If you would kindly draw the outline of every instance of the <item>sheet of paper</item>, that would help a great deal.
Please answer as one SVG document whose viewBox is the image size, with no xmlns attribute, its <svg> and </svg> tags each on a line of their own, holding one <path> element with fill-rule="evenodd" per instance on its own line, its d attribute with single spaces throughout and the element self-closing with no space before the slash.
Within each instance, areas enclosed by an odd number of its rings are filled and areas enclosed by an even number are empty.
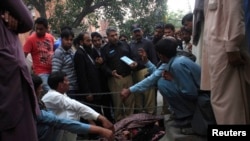
<svg viewBox="0 0 250 141">
<path fill-rule="evenodd" d="M 133 63 L 134 61 L 127 57 L 128 56 L 124 56 L 120 58 L 122 61 L 129 65 Z"/>
</svg>

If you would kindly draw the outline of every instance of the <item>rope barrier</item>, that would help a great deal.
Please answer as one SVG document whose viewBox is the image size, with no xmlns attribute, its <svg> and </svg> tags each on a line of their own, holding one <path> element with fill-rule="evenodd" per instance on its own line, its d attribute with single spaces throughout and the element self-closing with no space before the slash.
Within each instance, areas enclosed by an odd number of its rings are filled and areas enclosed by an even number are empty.
<svg viewBox="0 0 250 141">
<path fill-rule="evenodd" d="M 100 93 L 80 93 L 72 94 L 68 94 L 69 98 L 71 96 L 76 96 L 78 97 L 83 96 L 94 95 L 92 96 L 99 95 L 110 95 L 119 94 L 120 96 L 120 92 L 104 92 Z M 131 109 L 126 107 L 121 108 L 119 107 L 115 107 L 107 106 L 99 104 L 95 104 L 84 101 L 79 101 L 82 103 L 89 106 L 94 107 L 100 108 L 111 109 L 122 110 Z M 148 107 L 138 108 L 134 108 L 134 110 L 141 110 L 150 109 L 154 109 L 164 107 L 162 106 L 156 106 L 152 107 Z"/>
<path fill-rule="evenodd" d="M 82 96 L 95 95 L 110 95 L 119 94 L 122 92 L 102 92 L 98 93 L 81 93 L 69 94 L 67 95 L 74 96 Z M 152 88 L 153 88 L 153 87 L 152 86 Z"/>
<path fill-rule="evenodd" d="M 101 108 L 99 107 L 104 108 L 111 109 L 124 110 L 129 109 L 131 108 L 122 107 L 124 108 L 114 107 L 110 107 L 102 105 L 95 104 L 82 101 L 79 101 L 84 104 L 92 107 L 96 107 Z M 147 109 L 160 108 L 164 106 L 153 106 L 155 107 L 151 107 L 137 108 L 132 108 L 135 110 L 143 110 Z"/>
<path fill-rule="evenodd" d="M 103 109 L 109 109 L 122 110 L 131 109 L 123 106 L 123 108 L 118 107 L 114 107 L 110 105 L 111 106 L 107 106 L 99 104 L 95 104 L 84 101 L 78 101 L 80 102 L 91 107 L 95 107 Z M 91 95 L 95 96 L 93 95 L 110 95 L 119 94 L 119 96 L 121 92 L 102 92 L 100 93 L 79 93 L 71 94 L 67 94 L 67 96 L 72 97 L 70 96 L 78 97 Z M 134 108 L 136 107 L 132 108 L 135 110 L 139 110 L 154 109 L 161 108 L 164 106 L 155 106 L 151 107 Z M 111 102 L 113 102 L 112 100 Z"/>
<path fill-rule="evenodd" d="M 120 94 L 120 92 L 104 92 L 100 93 L 81 93 L 69 94 L 66 95 L 70 96 L 82 96 L 95 95 L 109 95 Z"/>
</svg>

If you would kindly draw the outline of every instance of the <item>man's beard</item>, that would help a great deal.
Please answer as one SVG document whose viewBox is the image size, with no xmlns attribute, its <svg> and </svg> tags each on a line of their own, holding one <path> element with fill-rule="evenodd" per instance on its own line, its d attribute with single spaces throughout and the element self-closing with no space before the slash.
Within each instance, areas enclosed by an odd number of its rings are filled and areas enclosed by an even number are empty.
<svg viewBox="0 0 250 141">
<path fill-rule="evenodd" d="M 87 45 L 83 44 L 83 47 L 86 48 L 92 48 L 92 46 L 91 45 Z"/>
<path fill-rule="evenodd" d="M 111 42 L 110 40 L 110 43 L 116 45 L 117 44 L 119 40 L 114 40 Z"/>
<path fill-rule="evenodd" d="M 141 40 L 142 38 L 142 36 L 141 35 L 137 35 L 135 38 L 137 39 L 135 40 Z"/>
<path fill-rule="evenodd" d="M 86 52 L 90 54 L 92 51 L 92 46 L 88 45 L 83 45 L 83 46 L 86 51 Z"/>
</svg>

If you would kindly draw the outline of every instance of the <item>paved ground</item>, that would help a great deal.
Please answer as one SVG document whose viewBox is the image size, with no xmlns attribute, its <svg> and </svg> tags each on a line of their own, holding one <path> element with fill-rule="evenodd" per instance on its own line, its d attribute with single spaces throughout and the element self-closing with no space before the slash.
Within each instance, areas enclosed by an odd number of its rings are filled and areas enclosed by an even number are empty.
<svg viewBox="0 0 250 141">
<path fill-rule="evenodd" d="M 205 137 L 203 137 L 195 135 L 185 135 L 180 132 L 180 128 L 178 128 L 171 126 L 173 123 L 174 122 L 170 120 L 169 122 L 168 118 L 169 120 L 169 115 L 165 115 L 165 136 L 164 136 L 158 141 L 207 141 L 207 138 Z"/>
</svg>

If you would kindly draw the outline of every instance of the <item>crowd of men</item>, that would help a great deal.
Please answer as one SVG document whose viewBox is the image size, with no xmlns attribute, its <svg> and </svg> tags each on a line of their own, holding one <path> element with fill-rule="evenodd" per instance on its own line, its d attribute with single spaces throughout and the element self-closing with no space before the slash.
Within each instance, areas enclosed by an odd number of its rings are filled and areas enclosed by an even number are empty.
<svg viewBox="0 0 250 141">
<path fill-rule="evenodd" d="M 191 29 L 183 27 L 177 33 L 173 24 L 156 24 L 154 34 L 152 39 L 145 38 L 143 34 L 143 27 L 136 23 L 131 26 L 131 31 L 132 39 L 128 40 L 128 35 L 119 35 L 118 30 L 114 27 L 110 27 L 106 30 L 107 42 L 99 32 L 80 32 L 76 37 L 71 27 L 67 26 L 62 26 L 60 36 L 55 42 L 55 37 L 48 32 L 48 20 L 40 17 L 35 20 L 35 30 L 27 39 L 24 44 L 23 49 L 26 57 L 29 53 L 32 58 L 32 73 L 40 77 L 43 81 L 43 100 L 47 108 L 51 109 L 55 109 L 54 105 L 51 108 L 45 99 L 53 90 L 48 84 L 48 77 L 55 72 L 64 72 L 67 77 L 69 87 L 62 93 L 67 95 L 71 98 L 81 102 L 89 106 L 99 113 L 103 114 L 110 121 L 114 123 L 135 113 L 143 113 L 156 114 L 156 101 L 157 85 L 139 94 L 135 93 L 131 94 L 128 98 L 122 99 L 120 93 L 124 88 L 128 88 L 134 84 L 141 81 L 150 75 L 148 70 L 139 53 L 141 48 L 147 54 L 147 58 L 156 66 L 161 62 L 155 50 L 155 46 L 157 42 L 166 37 L 172 37 L 176 40 L 178 49 L 191 54 L 192 46 L 190 42 L 191 38 Z M 127 64 L 120 59 L 125 56 L 134 61 L 132 64 Z M 168 113 L 168 106 L 165 99 L 162 115 Z M 188 18 L 184 18 L 184 20 L 192 20 L 192 13 L 190 13 Z M 94 123 L 91 120 L 79 119 L 83 122 Z M 70 118 L 68 115 L 62 118 Z"/>
</svg>

